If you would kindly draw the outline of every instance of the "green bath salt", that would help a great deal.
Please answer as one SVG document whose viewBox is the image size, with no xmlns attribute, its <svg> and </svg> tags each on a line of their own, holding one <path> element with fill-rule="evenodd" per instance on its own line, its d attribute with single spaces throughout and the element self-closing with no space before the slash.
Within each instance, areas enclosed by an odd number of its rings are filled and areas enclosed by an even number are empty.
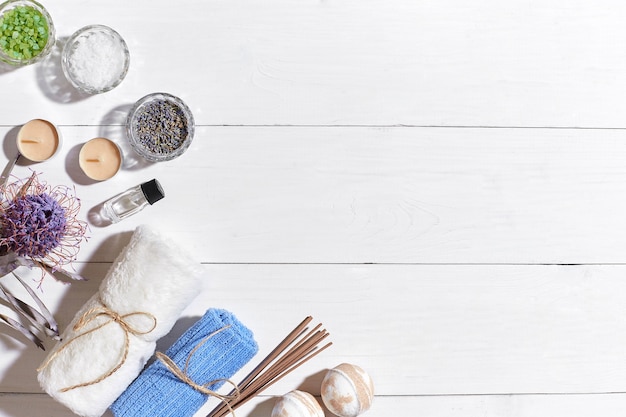
<svg viewBox="0 0 626 417">
<path fill-rule="evenodd" d="M 7 55 L 13 59 L 22 60 L 28 60 L 38 55 L 44 48 L 48 41 L 49 31 L 48 23 L 46 19 L 40 11 L 31 6 L 19 6 L 6 12 L 0 16 L 0 49 Z"/>
</svg>

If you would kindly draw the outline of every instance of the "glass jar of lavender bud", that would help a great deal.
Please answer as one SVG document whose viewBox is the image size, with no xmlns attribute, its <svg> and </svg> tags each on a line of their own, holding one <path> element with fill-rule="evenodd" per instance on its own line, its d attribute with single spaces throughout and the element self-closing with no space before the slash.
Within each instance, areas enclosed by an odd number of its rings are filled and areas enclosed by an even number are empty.
<svg viewBox="0 0 626 417">
<path fill-rule="evenodd" d="M 127 133 L 129 142 L 134 151 L 147 160 L 154 162 L 169 161 L 183 154 L 189 147 L 194 135 L 194 118 L 188 106 L 179 98 L 170 94 L 160 92 L 147 95 L 136 102 L 129 112 L 126 125 Z"/>
</svg>

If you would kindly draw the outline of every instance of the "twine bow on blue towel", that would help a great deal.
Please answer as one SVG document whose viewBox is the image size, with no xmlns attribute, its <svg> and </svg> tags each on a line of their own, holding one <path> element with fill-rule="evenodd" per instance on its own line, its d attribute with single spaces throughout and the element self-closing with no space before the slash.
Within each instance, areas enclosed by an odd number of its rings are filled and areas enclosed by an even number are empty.
<svg viewBox="0 0 626 417">
<path fill-rule="evenodd" d="M 215 392 L 251 359 L 259 349 L 250 330 L 241 324 L 233 314 L 225 310 L 217 309 L 209 309 L 202 318 L 191 327 L 163 354 L 157 353 L 157 360 L 142 372 L 139 376 L 112 405 L 111 409 L 115 417 L 192 417 L 212 395 L 226 402 L 230 397 Z"/>
</svg>

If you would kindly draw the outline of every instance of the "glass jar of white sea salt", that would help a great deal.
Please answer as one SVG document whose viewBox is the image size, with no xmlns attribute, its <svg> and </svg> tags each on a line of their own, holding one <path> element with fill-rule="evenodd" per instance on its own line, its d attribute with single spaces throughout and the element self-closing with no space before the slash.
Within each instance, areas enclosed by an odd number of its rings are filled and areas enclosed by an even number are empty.
<svg viewBox="0 0 626 417">
<path fill-rule="evenodd" d="M 106 25 L 91 25 L 82 28 L 73 34 L 64 45 L 62 55 L 62 69 L 69 82 L 80 91 L 89 94 L 97 94 L 112 90 L 121 83 L 128 71 L 130 60 L 130 54 L 126 43 L 119 33 Z"/>
</svg>

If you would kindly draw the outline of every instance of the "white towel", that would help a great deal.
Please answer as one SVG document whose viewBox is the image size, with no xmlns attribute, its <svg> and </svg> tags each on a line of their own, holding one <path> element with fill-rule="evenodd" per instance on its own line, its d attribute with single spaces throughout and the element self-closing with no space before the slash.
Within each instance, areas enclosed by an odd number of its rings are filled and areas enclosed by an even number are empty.
<svg viewBox="0 0 626 417">
<path fill-rule="evenodd" d="M 141 226 L 134 231 L 130 242 L 118 257 L 108 272 L 98 291 L 77 313 L 65 331 L 61 334 L 62 340 L 51 351 L 38 372 L 38 379 L 41 386 L 48 394 L 80 416 L 87 417 L 100 417 L 115 400 L 138 375 L 155 350 L 156 340 L 168 333 L 185 308 L 199 292 L 199 264 L 177 245 L 146 226 Z M 121 363 L 121 367 L 99 382 L 93 382 L 108 374 Z M 90 384 L 64 391 L 65 388 L 82 384 Z M 116 313 L 124 323 L 113 321 Z M 126 360 L 121 361 L 127 348 Z M 82 328 L 74 327 L 84 321 Z M 125 322 L 129 327 L 124 331 Z"/>
</svg>

